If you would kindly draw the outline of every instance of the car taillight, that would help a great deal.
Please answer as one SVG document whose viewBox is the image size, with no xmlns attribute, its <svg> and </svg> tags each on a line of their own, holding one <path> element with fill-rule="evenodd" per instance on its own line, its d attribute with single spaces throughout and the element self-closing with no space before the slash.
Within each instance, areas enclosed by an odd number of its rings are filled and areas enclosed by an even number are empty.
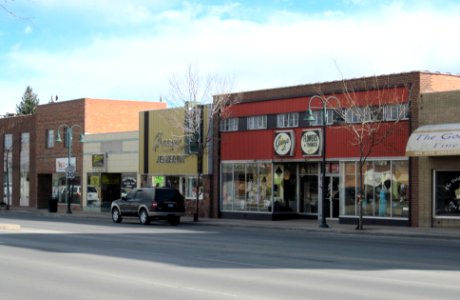
<svg viewBox="0 0 460 300">
<path fill-rule="evenodd" d="M 152 208 L 155 209 L 158 207 L 158 203 L 155 201 L 153 201 L 152 204 Z"/>
</svg>

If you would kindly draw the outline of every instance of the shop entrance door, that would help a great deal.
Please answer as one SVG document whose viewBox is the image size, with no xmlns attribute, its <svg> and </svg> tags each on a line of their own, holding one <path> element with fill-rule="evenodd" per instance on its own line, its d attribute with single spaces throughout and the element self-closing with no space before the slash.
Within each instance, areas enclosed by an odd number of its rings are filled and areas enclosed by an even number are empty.
<svg viewBox="0 0 460 300">
<path fill-rule="evenodd" d="M 338 218 L 339 216 L 339 201 L 340 197 L 339 180 L 339 176 L 329 175 L 327 175 L 325 179 L 326 181 L 326 187 L 328 187 L 328 189 L 326 193 L 326 208 L 325 206 L 326 211 L 325 212 L 326 218 Z"/>
</svg>

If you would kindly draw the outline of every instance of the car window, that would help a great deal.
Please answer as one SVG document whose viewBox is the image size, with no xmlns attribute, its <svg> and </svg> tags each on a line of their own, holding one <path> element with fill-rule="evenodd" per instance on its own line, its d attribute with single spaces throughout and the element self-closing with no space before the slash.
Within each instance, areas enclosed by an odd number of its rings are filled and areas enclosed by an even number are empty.
<svg viewBox="0 0 460 300">
<path fill-rule="evenodd" d="M 176 191 L 173 189 L 157 189 L 156 192 L 155 196 L 157 201 L 172 200 L 176 200 L 175 198 Z"/>
<path fill-rule="evenodd" d="M 97 191 L 95 187 L 92 187 L 88 186 L 87 191 L 88 192 L 97 193 Z"/>
<path fill-rule="evenodd" d="M 132 190 L 134 191 L 129 191 L 131 192 L 127 193 L 126 197 L 126 200 L 130 200 L 133 199 L 136 191 Z"/>
<path fill-rule="evenodd" d="M 137 190 L 134 194 L 133 198 L 131 200 L 139 199 L 143 199 L 142 198 L 143 191 L 141 190 Z M 129 198 L 128 200 L 130 200 Z"/>
<path fill-rule="evenodd" d="M 154 190 L 152 189 L 145 189 L 144 191 L 143 198 L 144 196 L 144 201 L 151 201 L 154 197 Z"/>
</svg>

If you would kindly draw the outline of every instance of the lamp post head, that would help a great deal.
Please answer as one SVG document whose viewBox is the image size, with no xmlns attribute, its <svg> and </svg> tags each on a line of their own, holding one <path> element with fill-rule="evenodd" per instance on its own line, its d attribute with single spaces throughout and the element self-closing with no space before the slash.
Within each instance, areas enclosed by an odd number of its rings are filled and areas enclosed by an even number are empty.
<svg viewBox="0 0 460 300">
<path fill-rule="evenodd" d="M 306 115 L 304 119 L 306 121 L 315 121 L 315 118 L 311 109 L 309 108 L 306 113 Z"/>
<path fill-rule="evenodd" d="M 62 141 L 61 136 L 59 131 L 58 130 L 57 135 L 56 142 L 61 143 Z"/>
</svg>

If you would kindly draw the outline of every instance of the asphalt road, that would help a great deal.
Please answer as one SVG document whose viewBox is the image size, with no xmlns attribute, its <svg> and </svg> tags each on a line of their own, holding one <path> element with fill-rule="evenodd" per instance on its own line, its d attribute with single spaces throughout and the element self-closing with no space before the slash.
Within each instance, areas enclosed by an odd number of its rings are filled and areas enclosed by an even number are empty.
<svg viewBox="0 0 460 300">
<path fill-rule="evenodd" d="M 21 224 L 21 230 L 0 230 L 0 299 L 202 299 L 432 299 L 458 299 L 460 294 L 460 240 L 340 234 L 321 232 L 205 226 L 194 223 L 187 223 L 174 227 L 161 222 L 146 226 L 137 225 L 137 221 L 113 225 L 110 220 L 65 219 L 40 217 L 26 219 L 16 218 L 0 218 L 0 223 Z"/>
</svg>

